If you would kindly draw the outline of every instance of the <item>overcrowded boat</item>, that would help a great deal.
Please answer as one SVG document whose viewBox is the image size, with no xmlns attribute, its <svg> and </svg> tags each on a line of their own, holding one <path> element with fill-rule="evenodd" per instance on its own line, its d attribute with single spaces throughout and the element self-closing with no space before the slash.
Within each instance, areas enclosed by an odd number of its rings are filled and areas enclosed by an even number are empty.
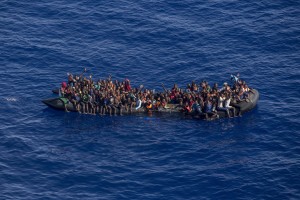
<svg viewBox="0 0 300 200">
<path fill-rule="evenodd" d="M 215 82 L 212 88 L 205 79 L 198 84 L 194 80 L 184 88 L 179 88 L 176 83 L 169 91 L 162 83 L 163 91 L 159 92 L 144 88 L 142 84 L 137 88 L 132 87 L 129 79 L 124 79 L 123 81 L 113 80 L 111 76 L 105 79 L 94 81 L 93 76 L 85 77 L 82 75 L 76 75 L 68 74 L 68 81 L 62 83 L 60 88 L 52 91 L 53 93 L 57 93 L 59 97 L 42 100 L 43 103 L 52 108 L 69 112 L 77 112 L 85 114 L 114 115 L 119 115 L 139 113 L 162 113 L 181 114 L 209 120 L 220 118 L 241 116 L 245 113 L 255 108 L 259 98 L 259 92 L 255 89 L 248 87 L 245 81 L 240 78 L 239 74 L 230 76 L 230 83 L 224 82 L 221 88 Z"/>
</svg>

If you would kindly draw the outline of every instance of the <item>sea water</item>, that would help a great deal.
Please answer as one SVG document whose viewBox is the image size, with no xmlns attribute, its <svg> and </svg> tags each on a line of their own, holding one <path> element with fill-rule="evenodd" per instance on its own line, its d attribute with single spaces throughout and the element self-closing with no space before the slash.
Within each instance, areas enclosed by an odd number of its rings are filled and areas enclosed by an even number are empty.
<svg viewBox="0 0 300 200">
<path fill-rule="evenodd" d="M 44 1 L 2 0 L 0 4 L 0 70 L 0 199 L 167 199 L 300 199 L 300 142 L 299 89 L 300 77 L 299 62 L 300 6 L 299 1 L 249 1 L 221 0 L 199 1 L 194 0 L 174 1 L 128 1 L 69 1 Z M 111 74 L 113 78 L 119 80 L 130 79 L 132 86 L 139 87 L 141 83 L 147 88 L 162 91 L 162 82 L 169 90 L 175 82 L 182 88 L 192 81 L 200 82 L 206 79 L 210 84 L 230 81 L 230 73 L 240 73 L 242 79 L 260 92 L 260 99 L 255 109 L 239 118 L 206 121 L 168 115 L 102 116 L 83 115 L 54 110 L 42 104 L 41 99 L 56 97 L 50 92 L 67 79 L 67 73 L 79 74 L 87 67 L 86 77 L 91 74 L 96 78 L 106 78 Z"/>
</svg>

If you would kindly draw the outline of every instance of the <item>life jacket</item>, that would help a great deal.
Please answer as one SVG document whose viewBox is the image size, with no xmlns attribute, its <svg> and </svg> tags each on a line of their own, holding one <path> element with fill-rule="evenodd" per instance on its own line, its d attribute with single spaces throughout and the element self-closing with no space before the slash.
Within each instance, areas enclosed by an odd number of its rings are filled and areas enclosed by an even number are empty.
<svg viewBox="0 0 300 200">
<path fill-rule="evenodd" d="M 148 109 L 151 109 L 152 108 L 152 104 L 150 103 L 146 105 L 147 110 Z"/>
</svg>

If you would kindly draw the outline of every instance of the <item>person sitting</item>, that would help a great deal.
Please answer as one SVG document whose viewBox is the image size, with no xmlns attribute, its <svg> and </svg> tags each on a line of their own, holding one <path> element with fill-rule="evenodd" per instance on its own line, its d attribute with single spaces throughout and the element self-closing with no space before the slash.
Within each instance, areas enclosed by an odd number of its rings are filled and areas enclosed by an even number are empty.
<svg viewBox="0 0 300 200">
<path fill-rule="evenodd" d="M 73 89 L 72 88 L 69 84 L 64 91 L 64 97 L 70 99 L 71 99 Z"/>
<path fill-rule="evenodd" d="M 151 100 L 148 100 L 146 104 L 145 105 L 146 110 L 148 113 L 151 112 L 153 106 Z"/>
<path fill-rule="evenodd" d="M 142 102 L 140 98 L 140 95 L 138 95 L 136 99 L 136 106 L 135 110 L 139 110 L 137 109 L 141 108 L 142 104 Z"/>
<path fill-rule="evenodd" d="M 135 107 L 136 107 L 136 100 L 135 102 L 136 97 L 134 93 L 134 89 L 132 89 L 128 94 L 129 99 L 130 97 L 131 104 L 130 109 L 132 112 L 132 108 Z"/>
<path fill-rule="evenodd" d="M 194 102 L 192 106 L 192 112 L 198 115 L 202 114 L 201 104 L 200 106 L 199 100 L 198 100 Z"/>
<path fill-rule="evenodd" d="M 212 90 L 212 91 L 217 93 L 219 91 L 218 88 L 218 84 L 216 83 L 214 83 Z"/>
<path fill-rule="evenodd" d="M 108 93 L 105 99 L 106 104 L 105 107 L 106 113 L 110 114 L 111 116 L 112 114 L 112 107 L 111 106 L 113 102 L 113 100 L 109 94 Z"/>
<path fill-rule="evenodd" d="M 245 84 L 247 83 L 242 83 L 244 84 L 240 87 L 242 87 L 244 92 L 243 93 L 243 99 L 245 99 L 248 103 L 250 101 L 249 96 L 250 88 Z"/>
<path fill-rule="evenodd" d="M 105 115 L 106 111 L 106 108 L 108 99 L 107 99 L 105 94 L 103 94 L 100 101 L 100 115 Z"/>
<path fill-rule="evenodd" d="M 163 98 L 161 103 L 161 107 L 165 109 L 169 108 L 167 106 L 167 102 L 165 98 Z"/>
<path fill-rule="evenodd" d="M 241 85 L 236 89 L 236 93 L 237 95 L 236 96 L 237 102 L 245 101 L 247 99 L 243 98 L 245 97 L 244 94 L 245 91 L 243 85 Z"/>
<path fill-rule="evenodd" d="M 111 116 L 113 111 L 114 115 L 116 115 L 116 110 L 117 108 L 115 104 L 115 99 L 112 95 L 109 99 L 109 105 L 108 103 L 109 109 L 109 113 Z"/>
<path fill-rule="evenodd" d="M 225 83 L 224 81 L 223 86 L 222 88 L 218 90 L 218 92 L 222 92 L 227 90 L 228 83 L 226 81 Z"/>
<path fill-rule="evenodd" d="M 222 92 L 219 97 L 218 100 L 217 110 L 221 111 L 225 111 L 228 117 L 230 117 L 229 108 L 225 108 L 224 106 L 224 102 L 226 98 L 225 99 L 225 94 L 226 93 Z"/>
<path fill-rule="evenodd" d="M 226 93 L 225 95 L 224 108 L 228 109 L 228 112 L 229 114 L 231 109 L 233 113 L 233 117 L 236 117 L 236 109 L 232 106 L 230 106 L 230 104 L 231 98 L 230 93 Z"/>
<path fill-rule="evenodd" d="M 225 91 L 225 92 L 229 93 L 233 93 L 232 92 L 230 85 L 227 85 Z"/>
<path fill-rule="evenodd" d="M 89 113 L 89 109 L 88 104 L 89 100 L 89 96 L 87 92 L 88 91 L 84 91 L 81 98 L 81 105 L 83 114 L 85 114 Z"/>
<path fill-rule="evenodd" d="M 131 113 L 132 111 L 132 109 L 133 103 L 131 99 L 127 94 L 126 98 L 127 97 L 125 101 L 125 107 L 126 111 Z"/>
<path fill-rule="evenodd" d="M 169 97 L 170 97 L 170 99 L 171 103 L 175 103 L 176 101 L 176 90 L 172 90 Z"/>
<path fill-rule="evenodd" d="M 77 91 L 73 91 L 72 94 L 71 98 L 71 102 L 78 112 L 81 113 L 80 110 L 80 106 L 79 101 L 80 103 L 80 98 L 78 94 L 78 93 L 75 92 Z"/>
<path fill-rule="evenodd" d="M 154 105 L 154 109 L 157 110 L 158 110 L 161 105 L 161 100 L 159 95 L 157 98 L 156 96 L 155 104 Z"/>
<path fill-rule="evenodd" d="M 185 104 L 184 109 L 183 111 L 187 114 L 191 113 L 192 110 L 191 105 L 190 107 L 188 100 Z"/>
<path fill-rule="evenodd" d="M 205 107 L 204 112 L 205 110 L 205 116 L 206 120 L 210 120 L 215 119 L 219 117 L 213 105 L 213 101 L 212 103 L 211 99 L 207 98 L 205 103 Z"/>
<path fill-rule="evenodd" d="M 92 92 L 91 94 L 88 94 L 89 98 L 88 102 L 88 106 L 90 109 L 90 114 L 91 114 L 95 115 L 96 113 L 95 114 L 96 109 L 95 102 L 95 96 Z"/>
<path fill-rule="evenodd" d="M 121 98 L 120 94 L 117 94 L 114 99 L 115 100 L 115 104 L 116 110 L 118 109 L 119 110 L 119 114 L 122 115 L 122 112 L 123 106 L 121 102 Z"/>
<path fill-rule="evenodd" d="M 95 114 L 98 113 L 100 113 L 100 108 L 101 96 L 98 90 L 95 90 L 95 94 L 94 92 L 92 97 L 94 100 L 94 104 Z"/>
</svg>

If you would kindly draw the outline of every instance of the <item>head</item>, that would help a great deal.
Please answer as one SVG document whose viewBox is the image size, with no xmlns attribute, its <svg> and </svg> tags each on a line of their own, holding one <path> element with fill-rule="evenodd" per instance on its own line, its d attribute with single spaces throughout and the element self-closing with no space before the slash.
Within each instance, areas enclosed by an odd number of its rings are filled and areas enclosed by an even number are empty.
<svg viewBox="0 0 300 200">
<path fill-rule="evenodd" d="M 62 82 L 61 86 L 63 87 L 61 88 L 66 88 L 67 87 L 67 83 L 66 82 Z"/>
</svg>

